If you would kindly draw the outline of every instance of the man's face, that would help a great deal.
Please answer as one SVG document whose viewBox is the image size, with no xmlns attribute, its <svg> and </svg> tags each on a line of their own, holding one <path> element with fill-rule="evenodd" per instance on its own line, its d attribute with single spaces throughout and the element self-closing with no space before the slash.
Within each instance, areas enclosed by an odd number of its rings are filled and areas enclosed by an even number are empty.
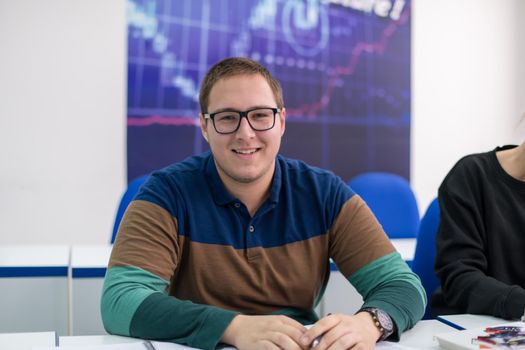
<svg viewBox="0 0 525 350">
<path fill-rule="evenodd" d="M 241 123 L 238 130 L 231 134 L 220 134 L 216 132 L 212 120 L 205 121 L 201 115 L 201 129 L 204 136 L 208 141 L 215 160 L 218 171 L 222 179 L 230 183 L 250 183 L 260 180 L 271 181 L 275 164 L 275 158 L 279 150 L 281 139 L 285 129 L 285 111 L 276 115 L 275 125 L 272 129 L 264 131 L 254 131 L 250 126 L 245 118 L 241 118 Z M 220 110 L 227 110 L 244 111 L 260 107 L 268 107 L 273 108 L 277 107 L 273 93 L 267 81 L 259 74 L 252 75 L 237 75 L 219 80 L 210 91 L 208 113 L 213 113 Z"/>
</svg>

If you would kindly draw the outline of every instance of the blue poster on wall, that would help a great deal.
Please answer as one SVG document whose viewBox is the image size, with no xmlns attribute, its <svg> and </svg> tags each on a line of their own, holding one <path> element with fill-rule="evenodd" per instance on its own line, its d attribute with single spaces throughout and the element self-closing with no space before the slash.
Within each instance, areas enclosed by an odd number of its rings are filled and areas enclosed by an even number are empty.
<svg viewBox="0 0 525 350">
<path fill-rule="evenodd" d="M 153 0 L 128 0 L 128 105 L 127 132 L 128 176 L 129 180 L 208 149 L 199 129 L 199 115 L 198 96 L 199 84 L 209 67 L 221 59 L 232 56 L 245 56 L 261 62 L 279 79 L 283 87 L 285 106 L 287 110 L 287 127 L 280 154 L 331 170 L 346 181 L 357 174 L 368 171 L 388 171 L 409 178 L 410 124 L 410 0 L 193 0 L 189 1 Z"/>
</svg>

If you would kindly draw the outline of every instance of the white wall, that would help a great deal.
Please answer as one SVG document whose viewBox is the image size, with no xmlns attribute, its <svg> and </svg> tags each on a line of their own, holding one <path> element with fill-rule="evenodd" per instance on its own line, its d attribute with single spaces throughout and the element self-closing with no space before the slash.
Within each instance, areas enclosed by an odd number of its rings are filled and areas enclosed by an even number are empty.
<svg viewBox="0 0 525 350">
<path fill-rule="evenodd" d="M 125 119 L 126 43 L 125 0 L 0 0 L 0 243 L 102 243 L 108 241 L 117 203 L 125 185 Z M 525 112 L 525 66 L 525 28 L 519 16 L 525 13 L 525 0 L 413 0 L 412 24 L 413 40 L 413 66 L 412 183 L 423 211 L 433 197 L 445 174 L 462 155 L 492 149 L 495 145 L 524 140 L 525 132 L 515 134 L 513 129 L 520 115 Z"/>
<path fill-rule="evenodd" d="M 518 138 L 514 131 L 520 116 L 525 112 L 524 59 L 525 43 L 524 39 L 525 29 L 521 21 L 525 12 L 525 2 L 518 0 L 444 0 L 436 1 L 414 0 L 412 30 L 413 35 L 412 78 L 413 103 L 411 172 L 412 184 L 418 198 L 421 211 L 425 210 L 432 198 L 436 196 L 439 185 L 446 174 L 459 158 L 466 154 L 491 150 L 497 145 L 525 140 L 525 132 Z"/>
<path fill-rule="evenodd" d="M 514 21 L 516 28 L 516 37 L 518 41 L 517 47 L 516 66 L 516 70 L 514 78 L 514 84 L 515 88 L 514 93 L 514 97 L 517 102 L 517 108 L 521 116 L 519 127 L 514 131 L 514 143 L 519 143 L 525 141 L 525 63 L 525 21 L 523 21 L 525 10 L 525 1 L 516 0 L 517 5 L 514 15 Z"/>
<path fill-rule="evenodd" d="M 0 239 L 0 243 L 100 243 L 109 241 L 116 204 L 125 185 L 125 119 L 126 35 L 125 0 L 0 0 Z"/>
</svg>

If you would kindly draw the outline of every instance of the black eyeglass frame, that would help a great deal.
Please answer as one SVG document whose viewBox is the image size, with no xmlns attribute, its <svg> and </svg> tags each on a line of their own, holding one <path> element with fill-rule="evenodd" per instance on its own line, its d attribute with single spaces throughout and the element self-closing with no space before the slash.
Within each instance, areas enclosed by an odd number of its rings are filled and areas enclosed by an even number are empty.
<svg viewBox="0 0 525 350">
<path fill-rule="evenodd" d="M 266 131 L 271 129 L 275 126 L 276 114 L 282 112 L 282 108 L 260 107 L 254 108 L 246 111 L 228 110 L 222 110 L 217 112 L 211 113 L 203 113 L 204 119 L 211 119 L 214 127 L 215 131 L 220 134 L 231 134 L 237 132 L 241 124 L 242 118 L 246 118 L 249 126 L 255 131 Z M 240 116 L 238 123 L 235 129 L 229 132 L 222 132 L 218 130 L 215 124 L 215 120 L 214 117 L 218 114 L 225 112 L 234 112 L 239 114 Z M 248 113 L 252 112 L 258 110 L 271 110 L 273 113 L 273 122 L 271 126 L 267 128 L 263 129 L 258 129 L 253 126 L 250 121 L 248 117 Z"/>
</svg>

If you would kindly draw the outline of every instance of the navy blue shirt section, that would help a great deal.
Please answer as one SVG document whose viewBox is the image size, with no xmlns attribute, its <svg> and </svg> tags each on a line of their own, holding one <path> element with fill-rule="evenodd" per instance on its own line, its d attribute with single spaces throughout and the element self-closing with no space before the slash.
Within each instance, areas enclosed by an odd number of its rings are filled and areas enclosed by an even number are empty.
<svg viewBox="0 0 525 350">
<path fill-rule="evenodd" d="M 201 155 L 192 157 L 153 173 L 143 187 L 135 199 L 153 202 L 168 211 L 178 221 L 178 234 L 183 235 L 195 242 L 233 246 L 236 250 L 254 247 L 275 247 L 327 233 L 342 207 L 354 194 L 342 180 L 331 172 L 310 166 L 300 161 L 277 156 L 275 170 L 269 196 L 252 218 L 243 203 L 228 192 L 218 174 L 212 154 L 208 152 Z"/>
</svg>

